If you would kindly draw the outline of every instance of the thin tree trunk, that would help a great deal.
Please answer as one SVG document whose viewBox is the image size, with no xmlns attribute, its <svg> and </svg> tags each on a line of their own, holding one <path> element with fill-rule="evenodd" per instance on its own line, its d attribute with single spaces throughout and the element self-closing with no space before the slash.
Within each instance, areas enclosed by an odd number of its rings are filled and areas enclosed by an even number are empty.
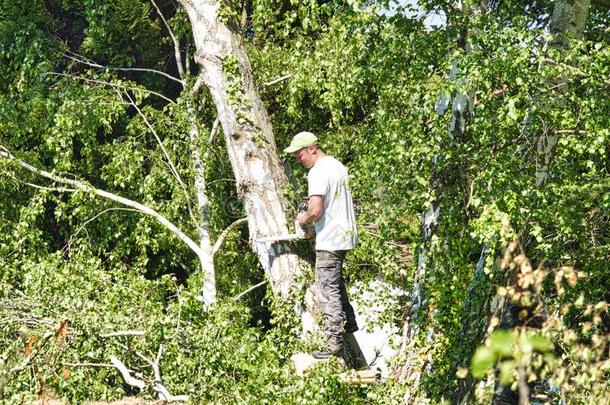
<svg viewBox="0 0 610 405">
<path fill-rule="evenodd" d="M 200 133 L 195 116 L 195 112 L 190 102 L 187 102 L 187 111 L 189 115 L 188 119 L 190 128 L 189 133 L 192 163 L 195 173 L 195 180 L 194 184 L 197 198 L 198 214 L 199 223 L 198 224 L 199 244 L 202 254 L 200 262 L 203 275 L 203 280 L 201 298 L 204 304 L 208 306 L 216 304 L 216 292 L 215 271 L 211 239 L 210 234 L 210 211 L 209 200 L 206 185 L 204 160 L 201 155 L 201 151 L 199 147 L 200 141 Z"/>
<path fill-rule="evenodd" d="M 393 375 L 401 380 L 409 383 L 404 403 L 411 403 L 418 391 L 422 374 L 432 367 L 433 359 L 422 355 L 423 348 L 417 338 L 421 331 L 420 320 L 416 319 L 427 311 L 427 302 L 423 299 L 430 265 L 434 267 L 433 258 L 433 253 L 436 248 L 436 235 L 441 213 L 441 204 L 445 191 L 443 182 L 447 175 L 444 164 L 440 161 L 441 152 L 432 159 L 432 171 L 429 188 L 430 194 L 436 196 L 427 211 L 422 214 L 421 230 L 422 242 L 419 248 L 417 268 L 411 293 L 411 302 L 405 314 L 405 322 L 399 358 L 404 359 L 393 371 Z M 451 107 L 452 117 L 444 144 L 438 145 L 439 149 L 451 147 L 456 138 L 465 132 L 467 114 L 468 98 L 465 93 L 458 91 L 452 100 L 441 96 L 436 113 L 441 116 Z M 432 326 L 428 326 L 425 332 L 425 340 L 430 343 L 434 340 L 436 332 Z M 464 13 L 480 13 L 485 7 L 480 4 L 471 4 Z M 457 65 L 454 65 L 449 76 L 453 80 L 460 80 Z M 467 47 L 466 38 L 460 38 L 457 42 Z M 461 2 L 456 2 L 454 7 L 460 11 L 463 7 Z"/>
<path fill-rule="evenodd" d="M 191 160 L 194 171 L 194 183 L 198 206 L 197 229 L 199 237 L 199 244 L 200 252 L 199 256 L 201 269 L 203 275 L 202 292 L 200 297 L 204 304 L 208 308 L 216 303 L 217 299 L 214 260 L 214 256 L 210 234 L 210 209 L 205 177 L 205 164 L 206 156 L 202 157 L 200 146 L 200 132 L 193 103 L 193 99 L 199 91 L 197 81 L 192 88 L 186 87 L 187 79 L 186 75 L 190 74 L 190 62 L 188 52 L 188 45 L 185 59 L 183 64 L 179 41 L 155 0 L 151 1 L 168 32 L 174 45 L 174 56 L 184 92 L 187 98 L 185 105 L 188 116 L 189 129 L 188 133 L 191 152 Z"/>
<path fill-rule="evenodd" d="M 196 49 L 195 60 L 201 67 L 204 80 L 215 103 L 224 134 L 228 153 L 237 183 L 237 191 L 243 199 L 249 226 L 251 244 L 270 282 L 273 292 L 277 297 L 290 298 L 294 296 L 295 282 L 302 272 L 297 256 L 284 244 L 257 243 L 256 239 L 267 236 L 274 236 L 288 233 L 286 211 L 289 204 L 281 192 L 289 185 L 278 158 L 270 120 L 255 87 L 249 60 L 244 48 L 241 36 L 237 31 L 238 21 L 223 21 L 219 16 L 220 7 L 228 7 L 215 0 L 179 0 L 187 11 L 192 27 Z"/>
<path fill-rule="evenodd" d="M 584 30 L 589 12 L 591 0 L 555 0 L 553 12 L 549 28 L 552 38 L 549 44 L 549 48 L 569 51 L 570 40 L 574 39 L 578 40 L 583 38 Z M 559 139 L 559 135 L 553 127 L 539 136 L 537 143 L 538 159 L 539 163 L 536 170 L 536 186 L 540 188 L 544 187 L 550 177 L 551 172 L 550 170 L 551 166 Z M 569 81 L 564 77 L 558 77 L 552 83 L 559 96 L 564 91 Z M 549 109 L 553 104 L 557 105 L 561 105 L 561 97 L 553 97 L 549 101 Z"/>
</svg>

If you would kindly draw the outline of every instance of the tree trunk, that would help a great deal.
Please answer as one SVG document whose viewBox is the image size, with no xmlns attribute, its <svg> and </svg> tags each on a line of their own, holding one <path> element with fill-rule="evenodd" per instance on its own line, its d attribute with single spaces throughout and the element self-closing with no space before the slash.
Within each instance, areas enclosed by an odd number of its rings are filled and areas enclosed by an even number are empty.
<svg viewBox="0 0 610 405">
<path fill-rule="evenodd" d="M 197 197 L 198 209 L 198 221 L 199 244 L 202 254 L 200 257 L 201 270 L 203 274 L 203 278 L 201 299 L 206 306 L 210 306 L 216 304 L 216 294 L 215 271 L 212 246 L 210 235 L 210 213 L 209 200 L 206 185 L 204 159 L 202 159 L 201 152 L 199 147 L 200 137 L 200 131 L 195 116 L 195 112 L 190 102 L 187 102 L 187 109 L 189 116 L 188 120 L 190 125 L 189 134 L 192 164 L 195 170 L 195 180 L 194 184 Z"/>
<path fill-rule="evenodd" d="M 238 22 L 224 19 L 220 16 L 222 5 L 217 0 L 179 0 L 187 11 L 192 27 L 196 49 L 195 60 L 201 67 L 204 80 L 215 103 L 224 134 L 228 153 L 237 183 L 237 191 L 243 199 L 249 226 L 251 244 L 268 278 L 275 296 L 287 299 L 293 297 L 297 279 L 302 273 L 298 258 L 285 244 L 256 243 L 256 239 L 268 236 L 274 236 L 288 233 L 286 212 L 288 208 L 288 202 L 281 192 L 289 185 L 278 158 L 270 120 L 255 87 L 250 64 L 241 36 L 237 31 Z"/>
<path fill-rule="evenodd" d="M 411 403 L 418 391 L 422 374 L 432 367 L 432 359 L 428 356 L 422 356 L 423 344 L 418 340 L 421 330 L 421 321 L 416 318 L 428 318 L 434 314 L 421 317 L 428 310 L 424 295 L 426 288 L 426 280 L 429 276 L 430 266 L 434 273 L 433 253 L 439 242 L 436 237 L 445 185 L 443 184 L 448 175 L 445 162 L 441 162 L 441 152 L 432 159 L 432 171 L 429 188 L 431 195 L 435 196 L 427 211 L 422 214 L 421 230 L 422 242 L 419 248 L 418 262 L 411 294 L 411 302 L 405 313 L 405 322 L 399 357 L 403 361 L 397 365 L 393 371 L 393 375 L 401 380 L 410 383 L 405 396 L 405 403 Z M 455 140 L 464 134 L 468 112 L 468 96 L 462 91 L 457 91 L 453 98 L 441 96 L 438 103 L 437 114 L 443 115 L 451 108 L 452 117 L 444 144 L 438 146 L 439 150 L 451 147 Z M 484 10 L 485 5 L 474 2 L 464 9 L 460 1 L 453 6 L 467 15 L 468 13 L 477 14 Z M 427 343 L 432 343 L 435 337 L 436 332 L 432 326 L 426 326 L 425 337 Z M 470 28 L 463 30 L 464 34 L 458 41 L 458 45 L 465 47 L 469 50 L 466 40 Z M 458 67 L 454 65 L 449 76 L 450 80 L 460 81 Z M 463 89 L 465 86 L 457 86 Z"/>
<path fill-rule="evenodd" d="M 589 11 L 591 0 L 555 0 L 553 12 L 550 24 L 550 30 L 552 38 L 549 44 L 550 48 L 569 50 L 569 39 L 582 39 Z M 559 139 L 559 135 L 552 127 L 548 132 L 540 135 L 537 141 L 538 159 L 540 163 L 537 167 L 536 172 L 536 185 L 539 189 L 545 186 L 550 176 L 550 167 L 553 160 L 555 149 Z M 559 96 L 568 84 L 566 77 L 558 77 L 552 83 Z M 554 105 L 560 105 L 561 101 L 561 97 L 553 97 L 549 102 L 549 109 Z"/>
</svg>

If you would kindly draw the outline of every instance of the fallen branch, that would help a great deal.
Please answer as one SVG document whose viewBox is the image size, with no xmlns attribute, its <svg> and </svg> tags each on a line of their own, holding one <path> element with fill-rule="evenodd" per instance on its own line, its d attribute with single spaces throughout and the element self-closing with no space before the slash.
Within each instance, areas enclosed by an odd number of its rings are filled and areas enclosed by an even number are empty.
<svg viewBox="0 0 610 405">
<path fill-rule="evenodd" d="M 17 366 L 14 367 L 9 370 L 9 373 L 17 373 L 25 369 L 35 357 L 39 354 L 40 350 L 44 347 L 50 338 L 54 335 L 56 331 L 48 332 L 43 336 L 41 340 L 36 349 L 32 350 L 28 356 Z"/>
<path fill-rule="evenodd" d="M 154 361 L 145 356 L 141 353 L 137 351 L 134 351 L 135 354 L 143 360 L 150 365 L 153 370 L 155 382 L 153 387 L 152 387 L 154 391 L 158 393 L 159 399 L 165 401 L 169 402 L 178 401 L 189 401 L 189 395 L 172 395 L 167 389 L 162 382 L 159 364 L 160 362 L 163 350 L 163 344 L 161 343 L 158 350 L 157 355 Z M 123 347 L 128 350 L 127 346 L 121 345 Z"/>
<path fill-rule="evenodd" d="M 62 366 L 67 367 L 90 367 L 109 368 L 115 368 L 115 364 L 101 363 L 93 363 L 86 362 L 82 363 L 62 363 Z"/>
<path fill-rule="evenodd" d="M 110 360 L 113 365 L 121 374 L 123 378 L 128 385 L 134 386 L 142 390 L 146 385 L 144 381 L 138 379 L 132 376 L 131 375 L 132 371 L 127 368 L 121 360 L 114 356 L 110 356 Z"/>
</svg>

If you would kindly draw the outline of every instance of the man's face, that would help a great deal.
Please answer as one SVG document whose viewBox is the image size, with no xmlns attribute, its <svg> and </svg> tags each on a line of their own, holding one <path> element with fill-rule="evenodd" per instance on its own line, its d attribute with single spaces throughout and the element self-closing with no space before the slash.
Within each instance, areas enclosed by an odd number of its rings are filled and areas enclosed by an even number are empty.
<svg viewBox="0 0 610 405">
<path fill-rule="evenodd" d="M 302 165 L 307 168 L 313 167 L 315 156 L 315 147 L 311 146 L 300 149 L 293 153 L 296 160 Z"/>
</svg>

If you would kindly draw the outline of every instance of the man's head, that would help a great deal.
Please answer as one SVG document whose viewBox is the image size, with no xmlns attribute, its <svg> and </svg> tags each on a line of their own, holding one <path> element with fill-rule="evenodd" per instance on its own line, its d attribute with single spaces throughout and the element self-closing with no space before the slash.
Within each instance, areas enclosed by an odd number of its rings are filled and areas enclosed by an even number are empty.
<svg viewBox="0 0 610 405">
<path fill-rule="evenodd" d="M 311 168 L 321 155 L 321 152 L 317 145 L 317 137 L 313 134 L 309 132 L 301 132 L 296 135 L 293 138 L 290 145 L 283 151 L 287 153 L 292 153 L 300 164 L 307 168 Z"/>
</svg>

